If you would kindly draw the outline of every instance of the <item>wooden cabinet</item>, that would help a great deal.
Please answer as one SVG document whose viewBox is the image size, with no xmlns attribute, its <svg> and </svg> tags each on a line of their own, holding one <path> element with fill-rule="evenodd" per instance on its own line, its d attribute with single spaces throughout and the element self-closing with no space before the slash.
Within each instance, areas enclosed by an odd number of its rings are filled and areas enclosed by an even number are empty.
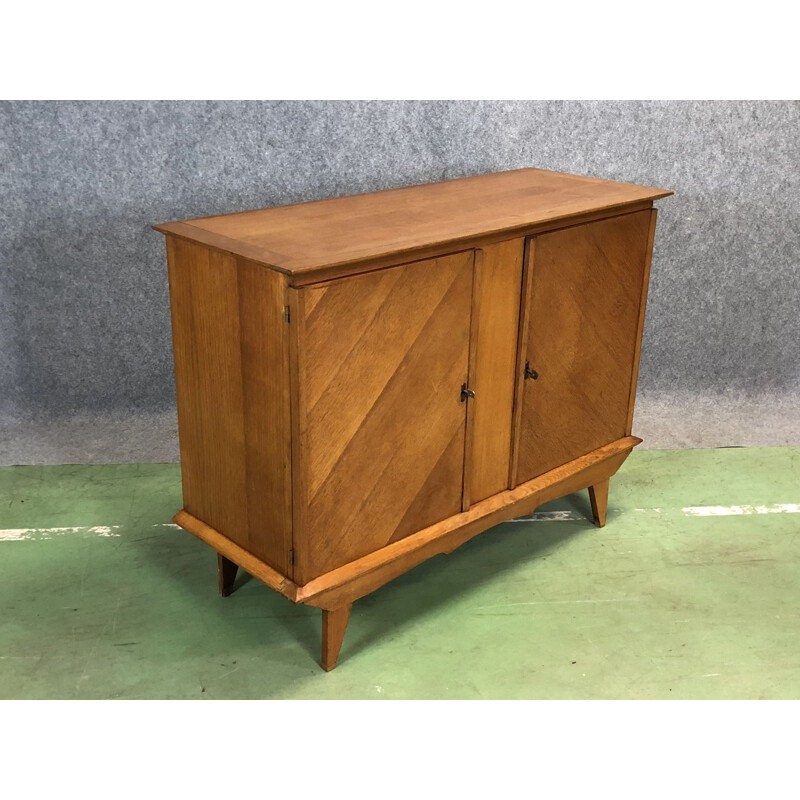
<svg viewBox="0 0 800 800">
<path fill-rule="evenodd" d="M 353 601 L 437 553 L 447 553 L 480 532 L 561 495 L 588 487 L 596 524 L 604 524 L 609 480 L 639 440 L 630 433 L 656 211 L 651 204 L 669 191 L 532 169 L 526 169 L 384 192 L 158 225 L 167 238 L 184 504 L 174 520 L 218 552 L 220 592 L 230 593 L 238 565 L 293 601 L 323 609 L 323 668 L 335 667 Z"/>
</svg>

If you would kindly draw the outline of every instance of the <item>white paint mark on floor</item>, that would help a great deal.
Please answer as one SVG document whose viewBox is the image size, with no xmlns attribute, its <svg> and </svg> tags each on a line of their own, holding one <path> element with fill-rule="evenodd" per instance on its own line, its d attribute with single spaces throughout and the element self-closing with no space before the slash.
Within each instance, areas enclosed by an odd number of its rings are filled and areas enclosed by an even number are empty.
<svg viewBox="0 0 800 800">
<path fill-rule="evenodd" d="M 85 526 L 0 529 L 0 541 L 15 541 L 48 540 L 64 535 L 86 535 L 104 537 L 119 537 L 120 524 L 109 526 Z M 689 517 L 736 516 L 743 515 L 785 513 L 800 513 L 800 503 L 782 503 L 763 505 L 701 506 L 683 507 L 680 512 Z M 540 511 L 508 521 L 512 523 L 558 521 L 577 521 L 586 522 L 589 518 L 580 512 L 571 510 L 555 510 L 551 511 Z M 636 508 L 631 510 L 638 513 L 657 514 L 665 513 L 665 508 Z M 158 523 L 150 527 L 179 529 L 181 527 L 174 523 Z"/>
<path fill-rule="evenodd" d="M 0 656 L 0 660 L 38 660 L 43 657 L 39 655 L 34 656 Z"/>
<path fill-rule="evenodd" d="M 511 522 L 544 521 L 574 521 L 585 520 L 586 516 L 577 512 L 568 510 L 557 510 L 553 511 L 545 511 L 535 512 L 529 515 L 511 520 Z"/>
<path fill-rule="evenodd" d="M 758 514 L 785 513 L 800 513 L 800 504 L 785 504 L 753 505 L 711 506 L 686 507 L 682 509 L 686 516 L 732 516 Z"/>
<path fill-rule="evenodd" d="M 585 522 L 591 519 L 587 514 L 572 510 L 555 510 L 551 511 L 537 511 L 529 515 L 510 520 L 511 523 L 529 522 L 562 521 L 574 521 Z M 665 509 L 655 507 L 653 508 L 638 508 L 632 509 L 633 512 L 640 513 L 646 513 L 651 515 L 664 513 Z"/>
<path fill-rule="evenodd" d="M 77 526 L 71 527 L 25 528 L 0 530 L 0 541 L 45 540 L 68 534 L 86 534 L 104 537 L 116 537 L 122 535 L 115 531 L 121 526 Z"/>
<path fill-rule="evenodd" d="M 0 541 L 32 541 L 47 540 L 66 535 L 83 535 L 103 537 L 119 537 L 123 534 L 117 532 L 121 525 L 112 525 L 110 526 L 82 526 L 60 527 L 30 528 L 0 529 Z M 153 525 L 154 528 L 179 528 L 175 523 L 163 523 Z"/>
<path fill-rule="evenodd" d="M 800 513 L 800 504 L 783 503 L 781 504 L 755 505 L 710 506 L 683 507 L 681 511 L 684 516 L 695 517 L 718 516 L 732 516 L 754 514 L 793 513 Z M 537 522 L 552 521 L 586 521 L 590 517 L 577 511 L 567 510 L 537 511 L 532 514 L 514 519 L 509 521 L 516 523 L 533 521 Z M 654 514 L 659 515 L 665 513 L 666 509 L 658 507 L 651 508 L 636 508 L 629 510 L 637 513 Z"/>
</svg>

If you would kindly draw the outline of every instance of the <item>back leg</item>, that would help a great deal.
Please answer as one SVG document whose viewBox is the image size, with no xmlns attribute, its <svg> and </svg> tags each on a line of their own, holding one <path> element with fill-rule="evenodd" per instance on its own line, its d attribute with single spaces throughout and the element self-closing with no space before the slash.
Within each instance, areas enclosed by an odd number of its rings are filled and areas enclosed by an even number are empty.
<svg viewBox="0 0 800 800">
<path fill-rule="evenodd" d="M 604 527 L 606 522 L 609 485 L 609 478 L 589 487 L 589 493 L 594 523 L 599 527 Z"/>
<path fill-rule="evenodd" d="M 233 586 L 237 573 L 238 567 L 236 564 L 220 554 L 218 554 L 219 590 L 220 594 L 224 597 L 229 596 L 233 590 Z"/>
</svg>

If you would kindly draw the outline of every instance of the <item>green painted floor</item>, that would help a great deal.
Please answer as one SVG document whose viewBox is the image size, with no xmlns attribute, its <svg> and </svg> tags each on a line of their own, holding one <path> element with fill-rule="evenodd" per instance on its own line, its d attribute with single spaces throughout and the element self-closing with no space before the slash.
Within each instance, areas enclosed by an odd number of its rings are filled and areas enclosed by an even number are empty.
<svg viewBox="0 0 800 800">
<path fill-rule="evenodd" d="M 236 593 L 224 600 L 216 592 L 216 559 L 209 548 L 186 533 L 166 525 L 181 502 L 177 464 L 0 468 L 0 698 L 798 698 L 800 692 L 800 447 L 635 452 L 612 481 L 607 528 L 598 531 L 588 520 L 589 501 L 585 491 L 539 508 L 547 519 L 506 523 L 484 533 L 449 556 L 436 557 L 355 604 L 337 669 L 327 675 L 319 669 L 320 611 L 292 604 L 241 572 Z"/>
</svg>

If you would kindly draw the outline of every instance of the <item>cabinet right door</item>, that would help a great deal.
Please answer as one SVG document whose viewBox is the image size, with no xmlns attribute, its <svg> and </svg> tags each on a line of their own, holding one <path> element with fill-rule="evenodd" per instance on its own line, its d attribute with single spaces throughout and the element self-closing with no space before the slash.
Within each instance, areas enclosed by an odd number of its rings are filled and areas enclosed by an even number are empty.
<svg viewBox="0 0 800 800">
<path fill-rule="evenodd" d="M 517 382 L 513 485 L 526 481 L 629 434 L 636 375 L 656 211 L 646 210 L 531 237 L 528 241 Z"/>
</svg>

